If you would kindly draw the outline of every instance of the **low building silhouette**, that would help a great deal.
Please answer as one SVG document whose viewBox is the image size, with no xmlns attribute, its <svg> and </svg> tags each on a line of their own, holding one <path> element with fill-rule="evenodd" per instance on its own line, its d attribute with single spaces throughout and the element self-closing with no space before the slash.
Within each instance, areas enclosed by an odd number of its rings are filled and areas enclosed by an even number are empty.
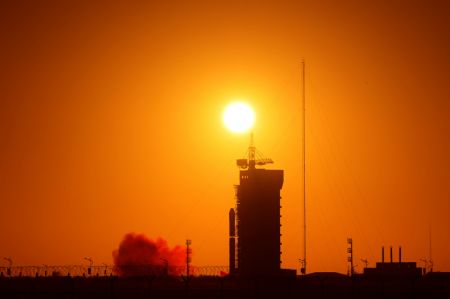
<svg viewBox="0 0 450 299">
<path fill-rule="evenodd" d="M 367 276 L 384 276 L 421 277 L 423 269 L 417 266 L 416 262 L 403 262 L 402 259 L 402 249 L 403 248 L 399 247 L 398 256 L 398 262 L 394 262 L 393 259 L 392 247 L 390 247 L 390 261 L 385 263 L 384 254 L 384 247 L 382 247 L 382 255 L 381 262 L 377 262 L 375 268 L 364 268 L 363 274 Z"/>
</svg>

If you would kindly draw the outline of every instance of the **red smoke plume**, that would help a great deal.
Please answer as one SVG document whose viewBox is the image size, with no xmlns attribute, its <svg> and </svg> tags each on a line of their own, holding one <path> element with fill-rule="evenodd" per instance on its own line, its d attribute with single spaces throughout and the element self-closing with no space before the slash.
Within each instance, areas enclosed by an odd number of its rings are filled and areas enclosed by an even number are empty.
<svg viewBox="0 0 450 299">
<path fill-rule="evenodd" d="M 169 248 L 167 241 L 161 238 L 154 240 L 150 239 L 143 234 L 127 233 L 124 237 L 119 246 L 120 247 L 112 252 L 115 267 L 115 271 L 118 275 L 123 276 L 161 275 L 177 275 L 182 274 L 183 269 L 186 259 L 186 251 L 180 246 Z"/>
</svg>

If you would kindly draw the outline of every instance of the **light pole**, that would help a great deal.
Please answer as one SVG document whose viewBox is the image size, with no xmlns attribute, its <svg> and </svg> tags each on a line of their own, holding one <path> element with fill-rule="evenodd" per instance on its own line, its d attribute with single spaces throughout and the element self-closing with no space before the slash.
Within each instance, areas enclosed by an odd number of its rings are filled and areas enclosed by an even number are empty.
<svg viewBox="0 0 450 299">
<path fill-rule="evenodd" d="M 106 263 L 102 263 L 103 266 L 105 267 L 104 272 L 104 276 L 108 275 L 107 274 L 107 270 L 108 266 Z"/>
<path fill-rule="evenodd" d="M 91 275 L 92 272 L 93 260 L 91 257 L 85 257 L 84 259 L 88 261 L 89 261 L 88 274 L 89 275 Z"/>
<path fill-rule="evenodd" d="M 13 262 L 11 258 L 9 257 L 4 257 L 4 260 L 8 261 L 9 264 L 7 270 L 7 275 L 10 276 L 11 276 L 11 268 L 13 264 Z"/>
</svg>

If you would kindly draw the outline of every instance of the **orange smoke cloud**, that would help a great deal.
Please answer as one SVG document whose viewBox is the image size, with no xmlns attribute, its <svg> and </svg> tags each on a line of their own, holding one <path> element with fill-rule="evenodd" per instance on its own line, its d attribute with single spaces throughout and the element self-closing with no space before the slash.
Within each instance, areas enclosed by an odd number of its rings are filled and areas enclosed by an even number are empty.
<svg viewBox="0 0 450 299">
<path fill-rule="evenodd" d="M 181 246 L 169 247 L 167 241 L 161 238 L 154 240 L 150 239 L 143 234 L 128 233 L 124 237 L 120 244 L 118 249 L 112 252 L 116 273 L 121 276 L 164 275 L 178 275 L 182 273 L 184 264 L 186 260 L 186 252 Z"/>
</svg>

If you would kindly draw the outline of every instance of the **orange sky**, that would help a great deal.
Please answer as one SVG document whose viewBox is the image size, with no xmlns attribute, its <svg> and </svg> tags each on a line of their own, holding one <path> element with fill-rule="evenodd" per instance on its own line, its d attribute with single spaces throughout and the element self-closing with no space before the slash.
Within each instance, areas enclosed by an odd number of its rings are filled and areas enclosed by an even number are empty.
<svg viewBox="0 0 450 299">
<path fill-rule="evenodd" d="M 255 140 L 258 149 L 276 162 L 271 168 L 285 170 L 285 183 L 282 192 L 282 267 L 298 268 L 302 251 L 300 163 L 300 60 L 307 59 L 307 115 L 308 271 L 346 271 L 346 237 L 353 236 L 357 271 L 363 267 L 359 259 L 367 258 L 372 266 L 380 257 L 380 246 L 403 246 L 403 260 L 417 261 L 428 256 L 428 232 L 431 225 L 434 270 L 450 271 L 449 240 L 450 218 L 450 87 L 450 8 L 446 1 L 343 1 L 310 1 L 153 1 L 124 1 L 115 5 L 91 1 L 1 1 L 0 8 L 1 53 L 0 58 L 0 257 L 10 256 L 16 264 L 79 264 L 88 255 L 97 263 L 112 263 L 112 253 L 125 233 L 133 231 L 166 238 L 171 245 L 182 244 L 186 238 L 192 239 L 194 265 L 226 265 L 228 260 L 227 235 L 228 209 L 234 206 L 233 185 L 239 181 L 235 160 L 245 153 L 249 137 L 229 133 L 221 124 L 221 114 L 226 104 L 237 97 L 248 101 L 256 111 Z"/>
</svg>

